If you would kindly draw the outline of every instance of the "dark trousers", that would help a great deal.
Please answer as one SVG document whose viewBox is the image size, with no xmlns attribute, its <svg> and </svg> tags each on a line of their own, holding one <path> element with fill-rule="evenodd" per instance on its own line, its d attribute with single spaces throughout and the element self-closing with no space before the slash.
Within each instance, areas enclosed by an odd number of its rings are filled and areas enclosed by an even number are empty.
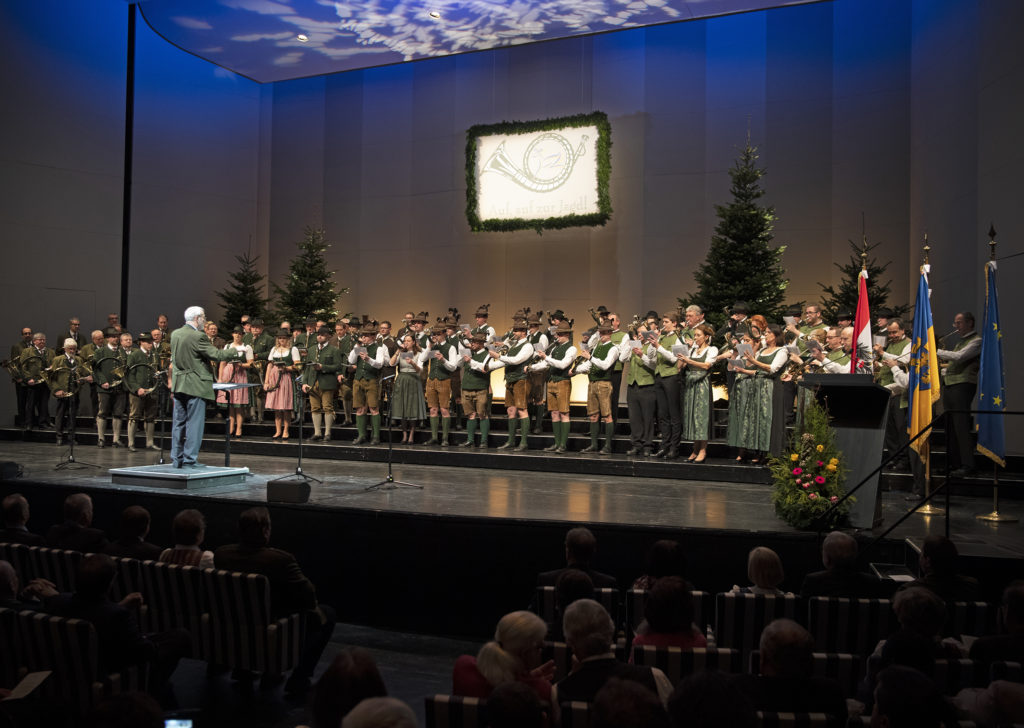
<svg viewBox="0 0 1024 728">
<path fill-rule="evenodd" d="M 972 417 L 967 411 L 971 409 L 976 390 L 976 383 L 963 383 L 944 386 L 942 392 L 943 405 L 946 412 L 952 412 L 946 419 L 947 459 L 951 471 L 962 467 L 973 468 L 974 464 L 972 437 Z M 963 410 L 959 413 L 953 411 Z"/>
<path fill-rule="evenodd" d="M 17 402 L 17 419 L 15 425 L 19 427 L 23 427 L 27 424 L 28 390 L 27 386 L 19 383 L 15 383 Z"/>
<path fill-rule="evenodd" d="M 782 382 L 782 408 L 784 415 L 784 420 L 786 427 L 792 427 L 795 423 L 796 417 L 795 402 L 797 391 L 797 382 L 794 378 L 790 380 Z"/>
<path fill-rule="evenodd" d="M 907 408 L 899 408 L 899 398 L 897 397 L 891 401 L 886 422 L 885 442 L 886 456 L 890 457 L 908 441 L 906 422 Z M 890 466 L 904 465 L 908 463 L 908 456 L 905 450 L 896 460 L 892 462 Z"/>
<path fill-rule="evenodd" d="M 673 375 L 667 377 L 655 376 L 655 388 L 659 426 L 661 433 L 662 448 L 673 447 L 678 447 L 681 433 L 680 379 L 678 375 Z"/>
<path fill-rule="evenodd" d="M 653 448 L 654 421 L 657 413 L 657 401 L 654 384 L 643 386 L 636 384 L 627 385 L 627 402 L 629 417 L 631 443 L 633 447 L 642 447 Z"/>
<path fill-rule="evenodd" d="M 614 370 L 611 379 L 612 385 L 611 406 L 613 423 L 618 423 L 620 397 L 622 384 L 624 378 L 622 369 Z"/>
<path fill-rule="evenodd" d="M 79 395 L 76 394 L 70 397 L 63 397 L 55 398 L 56 403 L 55 408 L 55 429 L 58 438 L 62 438 L 65 434 L 73 429 L 73 420 L 77 415 Z"/>
<path fill-rule="evenodd" d="M 322 621 L 319 613 L 312 611 L 304 613 L 304 636 L 303 645 L 299 660 L 293 674 L 302 677 L 311 678 L 317 664 L 327 644 L 331 639 L 336 621 L 336 611 L 331 607 L 321 603 L 318 608 L 323 615 Z"/>
<path fill-rule="evenodd" d="M 49 420 L 49 410 L 48 403 L 50 392 L 46 383 L 27 386 L 27 399 L 24 426 L 30 430 L 38 426 L 45 426 Z"/>
</svg>

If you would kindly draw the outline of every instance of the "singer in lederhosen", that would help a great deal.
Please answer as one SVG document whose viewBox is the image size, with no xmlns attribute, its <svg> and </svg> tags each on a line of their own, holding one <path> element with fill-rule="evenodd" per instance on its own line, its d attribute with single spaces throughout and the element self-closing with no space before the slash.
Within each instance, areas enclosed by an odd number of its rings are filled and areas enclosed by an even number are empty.
<svg viewBox="0 0 1024 728">
<path fill-rule="evenodd" d="M 338 375 L 345 366 L 339 349 L 329 344 L 332 333 L 328 327 L 324 326 L 317 329 L 314 341 L 309 344 L 304 361 L 301 390 L 308 396 L 313 427 L 312 441 L 330 441 L 331 431 L 335 418 L 335 399 L 339 387 Z"/>
<path fill-rule="evenodd" d="M 155 423 L 158 407 L 158 396 L 156 389 L 159 385 L 158 376 L 167 376 L 159 370 L 160 362 L 159 355 L 154 346 L 152 333 L 143 332 L 138 336 L 139 348 L 132 350 L 128 357 L 125 378 L 125 385 L 128 392 L 129 414 L 127 444 L 130 452 L 135 452 L 135 436 L 139 422 L 143 422 L 147 449 L 154 450 L 160 449 L 155 445 Z"/>
<path fill-rule="evenodd" d="M 373 435 L 369 440 L 370 445 L 380 445 L 380 416 L 379 412 L 380 392 L 380 372 L 385 363 L 386 347 L 376 343 L 377 329 L 368 322 L 359 332 L 359 345 L 352 348 L 348 356 L 348 363 L 355 366 L 352 385 L 357 433 L 357 437 L 353 442 L 354 446 L 367 441 L 367 413 L 369 413 Z"/>
<path fill-rule="evenodd" d="M 485 346 L 488 342 L 486 333 L 476 330 L 469 338 L 469 351 L 462 354 L 462 406 L 467 418 L 467 439 L 459 445 L 467 448 L 474 445 L 474 437 L 478 427 L 480 432 L 479 449 L 487 448 L 490 425 L 490 373 L 492 360 Z"/>
<path fill-rule="evenodd" d="M 94 380 L 97 386 L 98 396 L 98 409 L 96 417 L 97 431 L 97 445 L 101 448 L 105 446 L 104 437 L 107 417 L 111 419 L 114 447 L 120 447 L 119 439 L 126 398 L 126 392 L 123 386 L 123 379 L 127 362 L 122 356 L 118 345 L 119 333 L 115 327 L 109 327 L 104 330 L 105 344 L 97 349 L 93 357 L 92 367 Z"/>
<path fill-rule="evenodd" d="M 556 339 L 555 344 L 546 351 L 537 353 L 539 361 L 530 368 L 548 371 L 547 390 L 547 408 L 551 415 L 554 440 L 552 445 L 544 448 L 545 452 L 566 453 L 570 426 L 571 369 L 577 355 L 577 349 L 569 342 L 572 331 L 571 325 L 566 320 L 561 320 L 554 333 Z"/>
<path fill-rule="evenodd" d="M 438 323 L 431 330 L 431 347 L 426 354 L 427 378 L 425 388 L 426 405 L 429 410 L 431 437 L 426 444 L 447 447 L 449 443 L 451 387 L 451 373 L 458 368 L 458 359 L 457 350 L 448 337 L 444 324 Z M 439 423 L 441 427 L 441 438 L 437 438 Z"/>
<path fill-rule="evenodd" d="M 614 327 L 605 319 L 598 327 L 599 341 L 591 351 L 584 350 L 581 355 L 585 359 L 576 370 L 580 373 L 587 373 L 589 381 L 587 410 L 590 423 L 590 445 L 580 452 L 586 453 L 595 452 L 603 455 L 612 453 L 612 446 L 615 425 L 612 416 L 612 379 L 615 363 L 619 358 L 620 351 L 611 339 Z M 604 422 L 605 438 L 603 447 L 598 448 L 598 437 L 600 422 Z"/>
<path fill-rule="evenodd" d="M 531 414 L 533 419 L 532 428 L 533 435 L 542 433 L 544 414 L 546 409 L 547 395 L 547 384 L 549 371 L 546 367 L 536 368 L 531 366 L 528 372 L 528 376 L 530 383 L 529 408 L 533 410 Z M 527 339 L 534 348 L 535 354 L 546 351 L 549 346 L 549 338 L 541 329 L 541 318 L 542 312 L 537 311 L 528 315 L 527 319 L 529 327 Z"/>
</svg>

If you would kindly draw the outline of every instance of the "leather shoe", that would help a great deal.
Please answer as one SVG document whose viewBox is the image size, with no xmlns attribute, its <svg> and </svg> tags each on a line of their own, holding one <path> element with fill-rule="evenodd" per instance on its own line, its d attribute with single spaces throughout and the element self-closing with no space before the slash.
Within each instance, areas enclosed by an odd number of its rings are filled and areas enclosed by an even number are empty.
<svg viewBox="0 0 1024 728">
<path fill-rule="evenodd" d="M 367 437 L 363 436 L 359 436 L 351 443 L 354 445 L 359 445 L 365 442 Z"/>
<path fill-rule="evenodd" d="M 582 453 L 591 453 L 599 451 L 599 447 L 592 444 L 580 451 Z"/>
<path fill-rule="evenodd" d="M 678 450 L 675 446 L 671 446 L 665 454 L 664 457 L 667 460 L 677 459 L 679 456 Z"/>
<path fill-rule="evenodd" d="M 554 452 L 558 449 L 558 445 L 559 444 L 555 443 L 542 449 L 545 452 Z"/>
<path fill-rule="evenodd" d="M 310 441 L 312 442 L 316 442 L 324 440 L 322 435 L 315 435 L 310 437 Z"/>
<path fill-rule="evenodd" d="M 460 443 L 458 443 L 458 447 L 472 447 L 474 443 L 472 439 L 467 439 L 467 440 Z"/>
<path fill-rule="evenodd" d="M 512 442 L 507 442 L 497 447 L 498 450 L 512 449 L 514 446 Z"/>
<path fill-rule="evenodd" d="M 641 452 L 641 447 L 632 447 L 627 451 L 626 455 L 631 457 L 639 455 Z"/>
<path fill-rule="evenodd" d="M 654 457 L 660 458 L 664 458 L 668 453 L 671 449 L 668 447 L 663 447 L 654 453 Z"/>
</svg>

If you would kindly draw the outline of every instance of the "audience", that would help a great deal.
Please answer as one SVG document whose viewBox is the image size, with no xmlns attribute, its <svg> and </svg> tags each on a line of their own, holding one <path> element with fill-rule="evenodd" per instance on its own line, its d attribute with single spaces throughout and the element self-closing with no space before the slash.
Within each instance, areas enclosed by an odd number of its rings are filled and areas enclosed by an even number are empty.
<svg viewBox="0 0 1024 728">
<path fill-rule="evenodd" d="M 268 578 L 270 590 L 271 614 L 274 620 L 298 611 L 303 614 L 305 640 L 298 664 L 285 685 L 285 692 L 291 694 L 305 693 L 311 685 L 311 677 L 318 661 L 333 632 L 336 619 L 334 609 L 318 602 L 314 585 L 302 572 L 294 556 L 289 552 L 269 547 L 271 524 L 269 511 L 264 506 L 244 510 L 238 521 L 239 543 L 220 547 L 215 553 L 215 561 L 219 569 L 262 574 Z M 265 675 L 262 687 L 271 687 L 275 677 Z"/>
<path fill-rule="evenodd" d="M 579 599 L 595 599 L 595 591 L 593 583 L 587 573 L 579 569 L 563 569 L 555 585 L 553 622 L 548 627 L 548 639 L 555 641 L 564 641 L 564 636 L 562 632 L 562 620 L 565 610 L 570 604 Z"/>
<path fill-rule="evenodd" d="M 757 724 L 756 712 L 748 697 L 737 689 L 729 674 L 716 670 L 705 670 L 689 676 L 680 682 L 669 698 L 668 711 L 673 728 L 754 728 Z"/>
<path fill-rule="evenodd" d="M 502 683 L 495 688 L 487 699 L 486 709 L 487 728 L 545 728 L 548 724 L 547 713 L 536 692 L 524 683 L 516 681 Z"/>
<path fill-rule="evenodd" d="M 0 560 L 0 608 L 12 609 L 17 611 L 38 609 L 42 604 L 36 599 L 43 595 L 51 595 L 57 593 L 52 582 L 45 579 L 35 579 L 30 582 L 23 591 L 19 591 L 20 582 L 16 571 L 8 561 Z"/>
<path fill-rule="evenodd" d="M 93 516 L 93 506 L 91 497 L 83 492 L 66 496 L 63 507 L 64 522 L 53 526 L 48 531 L 46 539 L 49 547 L 80 551 L 86 553 L 102 553 L 108 544 L 107 539 L 102 531 L 91 527 Z"/>
<path fill-rule="evenodd" d="M 857 598 L 886 597 L 890 591 L 878 577 L 857 570 L 858 544 L 853 537 L 843 532 L 833 531 L 822 542 L 822 560 L 825 570 L 811 573 L 805 576 L 800 592 L 801 597 L 834 597 Z"/>
<path fill-rule="evenodd" d="M 335 658 L 316 684 L 314 691 L 311 710 L 316 728 L 338 728 L 346 715 L 358 704 L 366 698 L 387 696 L 387 689 L 372 656 L 364 649 L 356 647 L 343 649 Z"/>
<path fill-rule="evenodd" d="M 26 528 L 30 513 L 28 501 L 19 493 L 13 493 L 3 499 L 2 504 L 4 527 L 0 534 L 0 542 L 7 543 L 18 543 L 33 546 L 46 546 L 46 539 L 42 536 L 31 532 Z"/>
<path fill-rule="evenodd" d="M 516 611 L 504 616 L 498 623 L 493 640 L 483 645 L 475 658 L 469 654 L 458 657 L 453 670 L 453 693 L 461 696 L 487 698 L 496 687 L 506 682 L 520 681 L 531 687 L 542 701 L 550 701 L 552 688 L 550 680 L 554 673 L 553 660 L 541 665 L 541 651 L 547 626 L 537 615 L 526 611 Z"/>
<path fill-rule="evenodd" d="M 748 554 L 748 578 L 751 582 L 751 586 L 741 587 L 735 584 L 731 591 L 735 593 L 745 593 L 765 595 L 788 595 L 777 587 L 784 581 L 784 570 L 779 556 L 772 549 L 765 547 L 756 547 Z"/>
<path fill-rule="evenodd" d="M 342 728 L 417 728 L 417 721 L 415 715 L 408 705 L 398 699 L 387 697 L 373 697 L 362 700 L 356 707 L 351 710 L 341 723 Z"/>
<path fill-rule="evenodd" d="M 214 554 L 209 551 L 204 551 L 200 547 L 205 537 L 205 530 L 206 526 L 203 514 L 195 509 L 186 509 L 177 513 L 172 522 L 172 532 L 175 544 L 173 548 L 165 549 L 157 556 L 160 562 L 186 566 L 195 566 L 201 568 L 214 568 Z"/>
<path fill-rule="evenodd" d="M 778 712 L 821 712 L 846 720 L 847 710 L 843 690 L 837 682 L 831 679 L 812 675 L 813 657 L 813 638 L 807 630 L 790 619 L 777 619 L 765 627 L 760 638 L 760 675 L 741 674 L 733 677 L 734 686 L 749 698 L 756 710 Z"/>
<path fill-rule="evenodd" d="M 120 522 L 120 537 L 111 543 L 104 549 L 104 553 L 112 556 L 142 560 L 155 560 L 161 552 L 160 547 L 145 540 L 150 530 L 151 521 L 149 512 L 141 506 L 129 506 L 122 511 Z"/>
<path fill-rule="evenodd" d="M 616 677 L 636 681 L 658 696 L 663 705 L 673 689 L 664 673 L 656 668 L 631 665 L 618 661 L 613 653 L 614 625 L 606 610 L 596 601 L 584 599 L 575 602 L 566 609 L 563 627 L 566 640 L 574 655 L 574 667 L 572 672 L 552 687 L 551 701 L 557 723 L 559 702 L 574 701 L 592 702 L 599 691 L 610 678 Z"/>
<path fill-rule="evenodd" d="M 871 718 L 872 728 L 931 728 L 951 722 L 955 726 L 955 719 L 950 715 L 951 711 L 932 680 L 916 670 L 901 666 L 891 666 L 880 672 L 874 694 L 875 698 Z"/>
<path fill-rule="evenodd" d="M 595 696 L 591 716 L 590 728 L 669 728 L 670 724 L 665 707 L 654 693 L 636 682 L 612 677 L 607 681 Z"/>
<path fill-rule="evenodd" d="M 683 579 L 673 576 L 667 576 L 659 579 L 648 593 L 644 611 L 645 620 L 638 628 L 632 646 L 645 645 L 660 647 L 676 647 L 687 649 L 707 647 L 707 641 L 703 633 L 693 624 L 694 608 L 692 593 Z"/>
<path fill-rule="evenodd" d="M 986 671 L 989 664 L 996 661 L 1024 662 L 1024 581 L 1012 581 L 1004 590 L 1000 610 L 1001 620 L 1005 630 L 1004 634 L 979 637 L 970 647 L 970 658 L 981 663 Z"/>
<path fill-rule="evenodd" d="M 595 589 L 606 588 L 617 588 L 617 582 L 614 577 L 591 569 L 592 562 L 597 550 L 597 544 L 596 539 L 591 531 L 583 526 L 568 530 L 565 541 L 565 548 L 566 568 L 539 573 L 536 581 L 538 586 L 555 586 L 560 575 L 567 569 L 575 568 L 583 571 L 590 577 Z"/>
<path fill-rule="evenodd" d="M 92 711 L 89 724 L 91 728 L 162 728 L 165 724 L 160 705 L 149 695 L 139 692 L 125 692 L 107 697 Z"/>
<path fill-rule="evenodd" d="M 646 561 L 647 567 L 647 573 L 637 578 L 631 586 L 632 590 L 650 590 L 658 579 L 665 576 L 675 576 L 686 580 L 687 559 L 681 544 L 674 540 L 663 539 L 655 542 L 648 552 Z M 687 581 L 687 586 L 692 590 L 692 586 Z"/>
<path fill-rule="evenodd" d="M 919 559 L 922 576 L 905 587 L 924 587 L 931 590 L 946 602 L 961 601 L 977 601 L 981 599 L 981 591 L 979 581 L 972 577 L 956 573 L 956 564 L 958 557 L 958 552 L 954 543 L 944 536 L 933 535 L 926 538 L 923 543 Z"/>
</svg>

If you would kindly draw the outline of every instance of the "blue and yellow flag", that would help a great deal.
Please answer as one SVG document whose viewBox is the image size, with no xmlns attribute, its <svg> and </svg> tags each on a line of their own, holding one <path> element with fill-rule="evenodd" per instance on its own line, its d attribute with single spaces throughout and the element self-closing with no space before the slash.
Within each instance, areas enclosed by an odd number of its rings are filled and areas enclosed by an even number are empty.
<svg viewBox="0 0 1024 728">
<path fill-rule="evenodd" d="M 932 404 L 940 398 L 939 370 L 936 344 L 930 307 L 930 301 L 926 266 L 922 267 L 914 314 L 909 371 L 907 425 L 908 435 L 912 439 L 925 429 L 932 421 Z M 924 460 L 928 457 L 928 437 L 925 436 L 911 444 Z"/>
<path fill-rule="evenodd" d="M 1005 410 L 1004 370 L 1001 341 L 1002 335 L 999 318 L 996 285 L 996 263 L 991 261 L 986 264 L 986 304 L 982 337 L 979 379 L 979 394 L 978 409 L 993 414 L 981 414 L 977 415 L 978 429 L 977 451 L 1005 468 L 1005 444 L 1004 417 L 1001 413 Z"/>
</svg>

